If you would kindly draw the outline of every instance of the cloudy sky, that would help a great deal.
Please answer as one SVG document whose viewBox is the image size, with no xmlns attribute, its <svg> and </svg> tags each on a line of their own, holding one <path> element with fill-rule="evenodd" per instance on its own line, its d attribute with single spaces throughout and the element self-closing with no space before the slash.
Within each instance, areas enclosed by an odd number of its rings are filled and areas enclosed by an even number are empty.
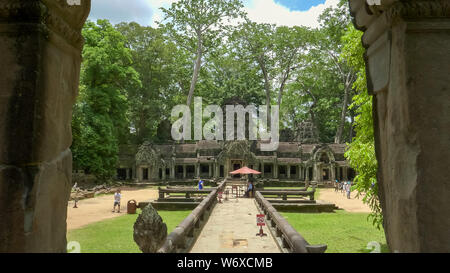
<svg viewBox="0 0 450 273">
<path fill-rule="evenodd" d="M 243 0 L 246 10 L 249 16 L 253 21 L 261 23 L 271 23 L 288 26 L 299 25 L 314 27 L 318 26 L 317 18 L 325 8 L 336 5 L 340 0 Z M 162 20 L 162 13 L 158 8 L 163 7 L 168 8 L 172 2 L 177 0 L 92 0 L 92 7 L 89 19 L 93 20 L 106 18 L 115 24 L 124 21 L 135 21 L 142 25 L 156 26 L 154 22 Z"/>
</svg>

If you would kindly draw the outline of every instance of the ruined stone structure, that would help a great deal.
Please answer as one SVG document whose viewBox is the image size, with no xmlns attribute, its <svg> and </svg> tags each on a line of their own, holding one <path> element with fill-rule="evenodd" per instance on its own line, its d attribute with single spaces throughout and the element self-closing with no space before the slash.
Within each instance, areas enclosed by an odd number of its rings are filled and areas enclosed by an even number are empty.
<svg viewBox="0 0 450 273">
<path fill-rule="evenodd" d="M 142 210 L 142 213 L 138 217 L 133 227 L 133 236 L 134 240 L 140 249 L 144 253 L 156 253 L 159 248 L 161 248 L 165 241 L 167 236 L 167 225 L 163 221 L 157 210 L 153 208 L 151 204 L 147 204 Z"/>
<path fill-rule="evenodd" d="M 83 41 L 81 30 L 90 10 L 90 0 L 81 0 L 81 5 L 71 6 L 64 0 L 30 0 L 26 1 L 10 0 L 1 0 L 0 5 L 0 50 L 1 54 L 0 81 L 0 243 L 0 252 L 66 252 L 66 222 L 67 204 L 71 190 L 72 157 L 70 148 L 72 142 L 71 127 L 72 106 L 78 92 L 79 74 Z"/>
<path fill-rule="evenodd" d="M 260 142 L 240 141 L 201 141 L 191 144 L 177 144 L 155 145 L 146 142 L 138 148 L 127 146 L 121 148 L 120 163 L 118 170 L 118 179 L 135 179 L 139 181 L 153 181 L 200 178 L 209 179 L 231 177 L 229 172 L 245 166 L 261 171 L 260 178 L 276 180 L 313 181 L 321 182 L 328 181 L 353 179 L 355 175 L 354 171 L 350 168 L 344 156 L 346 144 L 303 144 L 299 142 L 284 142 L 280 143 L 278 150 L 273 152 L 261 152 L 259 148 Z"/>
<path fill-rule="evenodd" d="M 448 169 L 450 162 L 450 93 L 449 89 L 450 53 L 450 0 L 411 0 L 407 1 L 391 0 L 381 0 L 381 5 L 368 5 L 366 0 L 349 0 L 356 28 L 365 31 L 362 42 L 366 50 L 365 57 L 369 92 L 374 96 L 374 118 L 376 155 L 379 163 L 378 176 L 380 199 L 384 217 L 384 226 L 389 246 L 392 252 L 450 252 L 450 207 L 448 203 L 450 188 Z"/>
</svg>

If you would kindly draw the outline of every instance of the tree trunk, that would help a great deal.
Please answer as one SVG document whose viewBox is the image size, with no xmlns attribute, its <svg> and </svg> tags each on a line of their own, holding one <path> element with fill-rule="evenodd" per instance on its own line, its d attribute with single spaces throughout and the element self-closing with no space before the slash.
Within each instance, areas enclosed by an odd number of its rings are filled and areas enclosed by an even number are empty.
<svg viewBox="0 0 450 273">
<path fill-rule="evenodd" d="M 350 112 L 351 122 L 350 126 L 349 139 L 349 143 L 351 143 L 353 138 L 354 130 L 353 125 L 354 127 L 354 115 L 352 111 Z"/>
<path fill-rule="evenodd" d="M 339 143 L 338 144 L 342 142 L 342 136 L 345 123 L 345 120 L 347 112 L 348 104 L 349 92 L 351 88 L 349 81 L 347 81 L 345 89 L 344 98 L 341 115 L 340 122 L 335 139 L 335 143 Z"/>
<path fill-rule="evenodd" d="M 190 106 L 192 101 L 192 99 L 194 92 L 195 88 L 198 78 L 201 67 L 202 55 L 203 52 L 202 43 L 201 39 L 199 39 L 197 52 L 197 56 L 196 61 L 194 65 L 194 71 L 193 76 L 191 82 L 190 88 L 187 100 L 187 106 Z"/>
<path fill-rule="evenodd" d="M 271 120 L 271 116 L 270 111 L 271 107 L 270 98 L 271 94 L 270 89 L 270 85 L 269 76 L 264 63 L 261 56 L 259 57 L 258 58 L 258 62 L 263 74 L 264 78 L 264 84 L 266 96 L 267 114 L 267 127 L 270 128 Z"/>
</svg>

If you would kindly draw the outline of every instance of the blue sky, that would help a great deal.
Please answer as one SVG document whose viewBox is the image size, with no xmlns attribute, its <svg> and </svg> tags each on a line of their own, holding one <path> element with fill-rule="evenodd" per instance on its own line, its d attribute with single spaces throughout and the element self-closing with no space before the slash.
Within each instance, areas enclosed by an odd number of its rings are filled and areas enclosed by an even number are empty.
<svg viewBox="0 0 450 273">
<path fill-rule="evenodd" d="M 290 9 L 291 10 L 302 11 L 306 11 L 310 9 L 312 7 L 321 4 L 325 3 L 325 0 L 276 0 L 275 2 L 280 4 Z"/>
<path fill-rule="evenodd" d="M 318 27 L 317 17 L 325 8 L 336 4 L 340 0 L 242 0 L 245 6 L 245 10 L 248 14 L 251 20 L 260 23 L 270 23 L 289 26 L 298 25 L 302 25 L 312 27 Z M 142 25 L 156 26 L 155 21 L 162 21 L 162 12 L 158 9 L 161 7 L 169 8 L 171 4 L 178 0 L 92 0 L 91 11 L 89 19 L 93 20 L 100 19 L 108 19 L 114 24 L 124 21 L 128 22 L 135 21 Z"/>
</svg>

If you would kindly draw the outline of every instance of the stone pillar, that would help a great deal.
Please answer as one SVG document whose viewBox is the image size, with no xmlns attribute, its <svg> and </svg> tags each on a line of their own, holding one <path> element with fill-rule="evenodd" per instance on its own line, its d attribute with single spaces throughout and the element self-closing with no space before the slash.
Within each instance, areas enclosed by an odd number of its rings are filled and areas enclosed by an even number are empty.
<svg viewBox="0 0 450 273">
<path fill-rule="evenodd" d="M 290 179 L 291 173 L 291 167 L 288 163 L 287 168 L 286 172 L 287 170 L 287 178 Z"/>
<path fill-rule="evenodd" d="M 126 168 L 126 179 L 127 181 L 130 177 L 130 169 L 128 168 Z"/>
<path fill-rule="evenodd" d="M 264 162 L 261 162 L 261 178 L 264 178 Z"/>
<path fill-rule="evenodd" d="M 306 178 L 305 176 L 305 181 L 310 181 L 309 172 L 309 167 L 305 167 L 305 172 Z"/>
<path fill-rule="evenodd" d="M 90 0 L 84 1 L 78 6 L 69 6 L 66 1 L 32 0 L 27 1 L 3 0 L 0 5 L 0 48 L 1 56 L 0 79 L 0 240 L 0 252 L 66 252 L 66 221 L 68 201 L 72 185 L 72 154 L 70 148 L 72 141 L 71 127 L 72 107 L 78 92 L 81 57 L 83 42 L 81 30 L 90 10 Z"/>
<path fill-rule="evenodd" d="M 208 172 L 209 170 L 209 178 L 212 178 L 212 165 L 213 164 L 209 163 Z"/>
<path fill-rule="evenodd" d="M 217 162 L 215 162 L 214 165 L 214 170 L 215 168 L 214 173 L 214 178 L 218 178 L 220 175 L 220 164 Z"/>
<path fill-rule="evenodd" d="M 200 163 L 196 163 L 195 166 L 195 175 L 198 179 L 200 176 Z"/>
<path fill-rule="evenodd" d="M 164 165 L 161 169 L 162 173 L 162 180 L 166 180 L 166 168 Z"/>
<path fill-rule="evenodd" d="M 186 174 L 187 176 L 186 171 L 186 165 L 183 165 L 183 179 L 186 179 Z"/>
<path fill-rule="evenodd" d="M 277 179 L 278 177 L 278 163 L 276 162 L 274 162 L 273 167 L 273 178 Z"/>
<path fill-rule="evenodd" d="M 170 179 L 173 179 L 171 180 L 175 179 L 175 164 L 172 164 L 170 170 Z"/>
<path fill-rule="evenodd" d="M 450 139 L 448 134 L 450 126 L 450 76 L 450 6 L 448 1 L 430 0 L 392 1 L 382 1 L 382 5 L 366 7 L 364 0 L 350 0 L 350 6 L 357 28 L 365 30 L 362 42 L 366 49 L 365 55 L 369 93 L 373 95 L 373 106 L 376 156 L 379 163 L 377 179 L 387 241 L 391 251 L 408 252 L 450 252 L 450 207 L 448 203 L 450 188 L 448 181 L 448 167 L 450 163 Z"/>
</svg>

